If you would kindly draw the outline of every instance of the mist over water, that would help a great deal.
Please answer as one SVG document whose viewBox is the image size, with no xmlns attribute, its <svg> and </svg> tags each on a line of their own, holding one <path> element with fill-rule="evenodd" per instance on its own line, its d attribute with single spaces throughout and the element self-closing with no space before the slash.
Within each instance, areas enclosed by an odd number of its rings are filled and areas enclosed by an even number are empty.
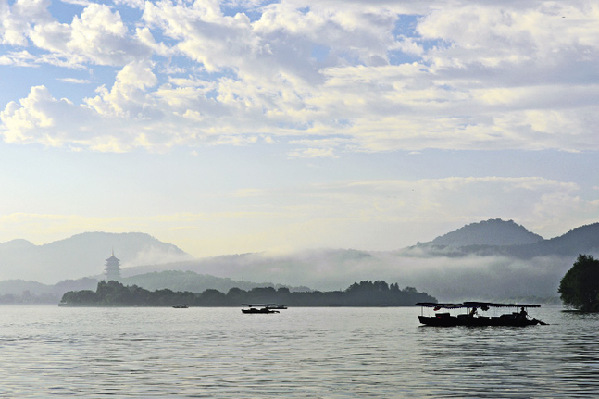
<svg viewBox="0 0 599 399">
<path fill-rule="evenodd" d="M 1 306 L 0 349 L 2 356 L 0 396 L 25 398 L 76 397 L 146 398 L 151 397 L 271 398 L 442 397 L 483 397 L 502 398 L 525 397 L 581 397 L 596 393 L 599 388 L 599 316 L 561 312 L 560 307 L 543 307 L 530 313 L 551 325 L 522 328 L 435 328 L 418 326 L 419 307 L 375 308 L 291 308 L 274 315 L 243 315 L 238 308 L 66 308 L 50 306 Z"/>
<path fill-rule="evenodd" d="M 482 300 L 499 301 L 514 298 L 556 298 L 559 281 L 576 260 L 576 256 L 542 256 L 527 258 L 500 256 L 429 256 L 423 253 L 364 252 L 354 251 L 333 251 L 321 250 L 302 253 L 287 257 L 272 257 L 257 255 L 249 255 L 237 258 L 228 258 L 226 263 L 201 263 L 187 268 L 196 272 L 222 277 L 229 277 L 241 281 L 249 278 L 255 281 L 267 281 L 295 286 L 306 286 L 320 291 L 343 290 L 355 282 L 365 280 L 384 280 L 390 283 L 397 282 L 401 288 L 411 286 L 436 297 L 440 301 Z"/>
</svg>

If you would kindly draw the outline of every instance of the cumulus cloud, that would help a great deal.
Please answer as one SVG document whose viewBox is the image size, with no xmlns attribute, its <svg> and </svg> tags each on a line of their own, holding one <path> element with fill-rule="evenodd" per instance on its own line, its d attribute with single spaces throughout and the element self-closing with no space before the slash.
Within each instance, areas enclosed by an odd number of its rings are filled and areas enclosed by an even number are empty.
<svg viewBox="0 0 599 399">
<path fill-rule="evenodd" d="M 0 111 L 0 119 L 4 128 L 0 131 L 3 135 L 6 142 L 23 144 L 32 143 L 41 143 L 48 146 L 60 147 L 67 146 L 75 150 L 88 149 L 105 152 L 124 152 L 130 150 L 133 145 L 142 146 L 148 144 L 143 142 L 143 132 L 131 130 L 131 120 L 128 120 L 126 126 L 119 122 L 124 118 L 103 118 L 94 110 L 74 104 L 65 98 L 60 99 L 54 98 L 45 86 L 34 86 L 27 97 L 15 102 L 8 103 L 3 111 Z M 109 98 L 111 93 L 105 93 Z"/>
<path fill-rule="evenodd" d="M 51 16 L 47 9 L 50 3 L 50 0 L 17 0 L 14 4 L 10 5 L 7 0 L 0 1 L 0 44 L 26 46 L 28 42 L 27 38 L 32 24 L 44 23 L 51 20 Z"/>
<path fill-rule="evenodd" d="M 144 106 L 150 102 L 146 97 L 145 88 L 152 87 L 156 84 L 156 77 L 152 70 L 152 66 L 149 62 L 134 62 L 127 65 L 117 74 L 115 83 L 109 92 L 104 86 L 97 89 L 98 95 L 93 98 L 88 98 L 84 100 L 89 107 L 94 109 L 98 114 L 106 116 L 128 117 L 131 116 L 135 117 L 137 113 L 142 112 Z"/>
<path fill-rule="evenodd" d="M 12 102 L 7 105 L 5 110 L 0 113 L 0 117 L 6 127 L 5 138 L 7 142 L 29 142 L 40 141 L 50 145 L 53 139 L 41 132 L 55 126 L 55 120 L 52 115 L 56 113 L 64 113 L 66 108 L 70 108 L 71 104 L 68 100 L 58 100 L 52 97 L 48 90 L 43 86 L 37 86 L 32 88 L 31 92 L 27 98 L 20 100 L 19 104 Z"/>
<path fill-rule="evenodd" d="M 113 12 L 108 6 L 95 4 L 91 4 L 83 9 L 80 16 L 75 16 L 70 24 L 53 21 L 49 23 L 35 25 L 30 37 L 33 44 L 40 48 L 62 57 L 67 58 L 74 64 L 87 63 L 102 65 L 120 66 L 139 58 L 150 56 L 149 50 L 145 45 L 138 41 L 130 33 L 122 20 L 118 11 Z"/>
<path fill-rule="evenodd" d="M 599 143 L 594 137 L 599 97 L 596 66 L 599 56 L 599 7 L 590 1 L 485 3 L 457 2 L 345 2 L 343 7 L 332 1 L 232 2 L 117 1 L 114 6 L 77 2 L 82 8 L 69 22 L 51 15 L 46 0 L 23 0 L 1 6 L 0 39 L 11 50 L 0 55 L 0 65 L 39 66 L 49 64 L 62 68 L 112 67 L 113 81 L 100 84 L 79 103 L 71 98 L 72 105 L 96 114 L 86 128 L 93 134 L 102 135 L 109 117 L 115 125 L 128 124 L 147 136 L 123 135 L 119 151 L 158 142 L 161 146 L 250 143 L 248 136 L 288 137 L 298 146 L 289 153 L 296 157 L 327 157 L 344 152 L 419 151 L 429 148 L 458 149 L 565 149 L 569 151 L 596 150 Z M 7 122 L 1 128 L 9 141 L 23 134 L 24 125 L 15 122 L 15 104 L 28 100 L 15 98 L 4 112 Z M 67 115 L 46 109 L 44 115 L 59 132 L 73 128 Z M 65 133 L 63 137 L 66 145 L 76 135 Z M 29 140 L 44 142 L 38 134 Z M 406 19 L 412 21 L 410 27 L 402 27 Z"/>
</svg>

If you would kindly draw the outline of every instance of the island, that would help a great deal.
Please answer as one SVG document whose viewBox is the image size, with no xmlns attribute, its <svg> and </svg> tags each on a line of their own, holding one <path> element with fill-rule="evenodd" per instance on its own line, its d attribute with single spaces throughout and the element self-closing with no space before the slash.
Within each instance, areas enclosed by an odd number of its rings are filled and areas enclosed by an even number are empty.
<svg viewBox="0 0 599 399">
<path fill-rule="evenodd" d="M 388 284 L 384 281 L 363 281 L 354 283 L 342 291 L 321 292 L 317 291 L 307 292 L 293 292 L 284 287 L 277 289 L 270 287 L 255 288 L 247 291 L 232 287 L 226 294 L 213 289 L 208 289 L 201 293 L 183 292 L 174 292 L 168 289 L 163 289 L 152 292 L 135 285 L 126 286 L 117 281 L 99 281 L 95 292 L 90 290 L 76 291 L 71 291 L 64 294 L 60 303 L 61 306 L 172 306 L 182 304 L 190 306 L 238 306 L 248 303 L 271 303 L 284 304 L 290 306 L 410 306 L 420 302 L 437 302 L 435 298 L 412 287 L 400 289 L 397 283 Z"/>
</svg>

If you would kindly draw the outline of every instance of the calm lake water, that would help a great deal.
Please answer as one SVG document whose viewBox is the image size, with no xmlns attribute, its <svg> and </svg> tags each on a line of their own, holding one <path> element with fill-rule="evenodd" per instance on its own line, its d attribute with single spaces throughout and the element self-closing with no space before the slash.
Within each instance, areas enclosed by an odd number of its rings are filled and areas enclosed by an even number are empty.
<svg viewBox="0 0 599 399">
<path fill-rule="evenodd" d="M 109 398 L 267 398 L 445 398 L 452 397 L 524 398 L 587 397 L 599 393 L 599 316 L 562 312 L 560 307 L 544 307 L 529 313 L 551 325 L 522 328 L 491 327 L 481 328 L 454 327 L 448 328 L 421 327 L 417 322 L 420 307 L 368 308 L 291 308 L 272 315 L 243 315 L 239 308 L 75 308 L 51 306 L 0 306 L 0 397 L 17 398 L 78 397 Z"/>
</svg>

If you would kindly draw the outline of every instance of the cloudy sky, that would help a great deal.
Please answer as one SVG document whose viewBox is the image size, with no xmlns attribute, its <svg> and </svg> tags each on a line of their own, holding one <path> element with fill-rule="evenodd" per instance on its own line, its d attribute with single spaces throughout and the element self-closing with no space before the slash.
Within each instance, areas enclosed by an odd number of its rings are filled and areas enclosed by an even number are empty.
<svg viewBox="0 0 599 399">
<path fill-rule="evenodd" d="M 143 231 L 197 256 L 327 247 L 390 250 L 425 241 L 472 222 L 498 217 L 513 220 L 548 239 L 599 219 L 599 4 L 595 1 L 424 1 L 402 0 L 286 1 L 236 0 L 176 1 L 0 0 L 0 243 L 21 237 L 40 245 L 86 231 Z"/>
</svg>

